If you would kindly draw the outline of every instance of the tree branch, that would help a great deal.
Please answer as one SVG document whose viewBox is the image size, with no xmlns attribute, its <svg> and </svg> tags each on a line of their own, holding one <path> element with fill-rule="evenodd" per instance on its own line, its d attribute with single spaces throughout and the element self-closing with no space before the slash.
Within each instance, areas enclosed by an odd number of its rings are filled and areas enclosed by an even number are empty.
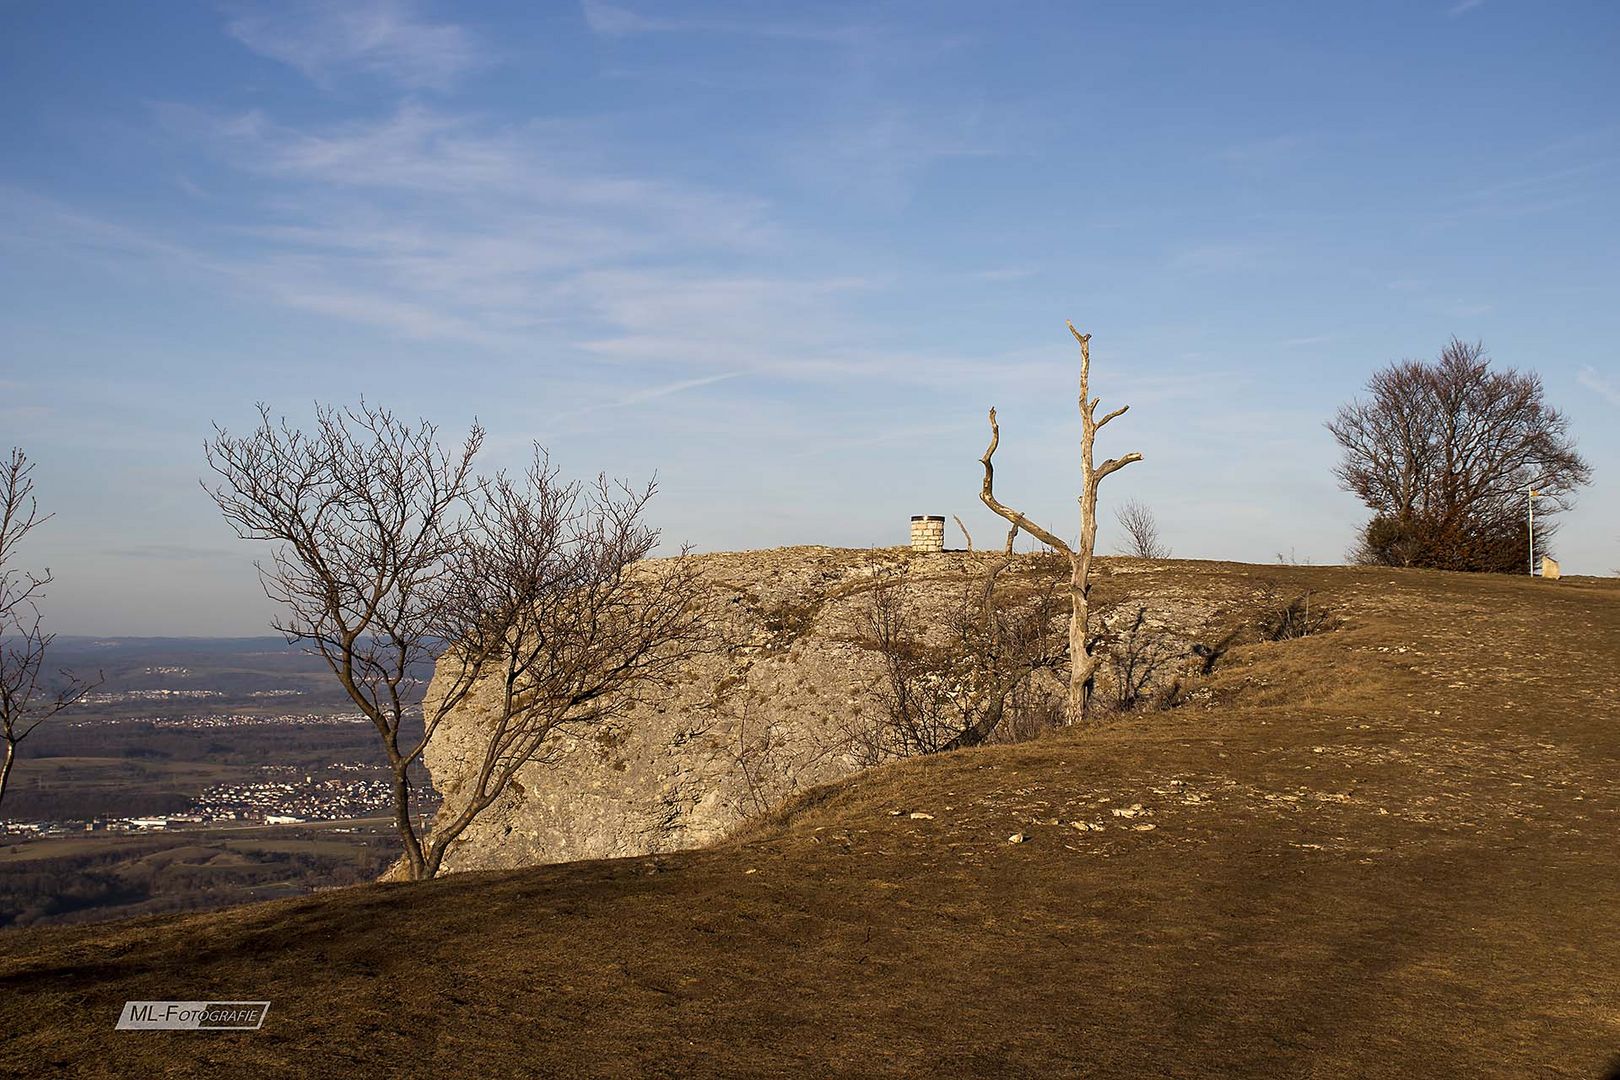
<svg viewBox="0 0 1620 1080">
<path fill-rule="evenodd" d="M 999 502 L 993 492 L 993 455 L 999 444 L 999 428 L 996 416 L 996 410 L 992 407 L 989 412 L 989 419 L 992 435 L 988 448 L 980 460 L 984 470 L 980 500 L 995 513 L 1011 523 L 1017 529 L 1021 529 L 1051 547 L 1066 554 L 1072 553 L 1068 544 L 1050 532 L 1028 519 L 1025 515 Z"/>
</svg>

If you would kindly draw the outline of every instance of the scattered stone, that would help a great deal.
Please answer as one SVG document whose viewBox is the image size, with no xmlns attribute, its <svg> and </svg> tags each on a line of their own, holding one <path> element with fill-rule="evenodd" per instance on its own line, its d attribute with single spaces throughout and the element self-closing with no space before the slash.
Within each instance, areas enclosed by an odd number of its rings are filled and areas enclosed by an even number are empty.
<svg viewBox="0 0 1620 1080">
<path fill-rule="evenodd" d="M 745 875 L 752 875 L 757 873 L 757 868 L 750 868 L 744 871 Z"/>
<path fill-rule="evenodd" d="M 924 812 L 913 812 L 908 816 L 913 820 L 934 820 L 934 815 Z"/>
<path fill-rule="evenodd" d="M 1148 812 L 1141 804 L 1133 804 L 1129 807 L 1121 808 L 1113 808 L 1111 812 L 1115 817 L 1129 818 L 1133 818 Z"/>
<path fill-rule="evenodd" d="M 1017 832 L 1008 837 L 1008 842 L 1014 844 L 1021 844 L 1027 841 L 1027 837 L 1025 833 Z"/>
<path fill-rule="evenodd" d="M 1070 827 L 1078 831 L 1103 831 L 1105 827 L 1101 822 L 1094 822 L 1076 821 L 1070 823 Z"/>
<path fill-rule="evenodd" d="M 1132 829 L 1136 831 L 1150 831 L 1155 829 L 1156 825 L 1149 823 L 1141 823 L 1132 826 Z"/>
<path fill-rule="evenodd" d="M 888 812 L 889 816 L 896 817 L 900 816 L 906 813 L 906 811 L 902 809 L 893 809 Z"/>
</svg>

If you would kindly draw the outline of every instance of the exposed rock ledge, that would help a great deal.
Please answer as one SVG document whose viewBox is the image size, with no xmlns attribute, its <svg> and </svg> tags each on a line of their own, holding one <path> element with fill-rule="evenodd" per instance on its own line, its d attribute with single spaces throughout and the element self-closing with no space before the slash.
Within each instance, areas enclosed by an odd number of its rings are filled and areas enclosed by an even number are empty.
<svg viewBox="0 0 1620 1080">
<path fill-rule="evenodd" d="M 880 669 L 861 626 L 871 590 L 885 570 L 909 565 L 919 609 L 941 616 L 961 595 L 964 576 L 983 574 L 999 556 L 956 552 L 915 556 L 905 549 L 794 548 L 696 555 L 702 575 L 722 596 L 729 649 L 690 664 L 672 689 L 651 694 L 610 729 L 594 729 L 564 737 L 552 762 L 529 765 L 447 853 L 445 870 L 458 871 L 643 854 L 694 847 L 718 840 L 745 818 L 768 810 L 801 789 L 848 775 L 861 766 L 849 735 L 852 725 L 869 722 L 876 703 L 871 689 Z M 425 761 L 449 812 L 462 803 L 459 791 L 477 745 L 477 725 L 496 688 L 482 685 L 444 721 L 426 750 Z M 1207 621 L 1213 597 L 1171 597 L 1179 629 L 1191 636 Z M 1114 570 L 1153 570 L 1155 563 L 1117 562 Z"/>
</svg>

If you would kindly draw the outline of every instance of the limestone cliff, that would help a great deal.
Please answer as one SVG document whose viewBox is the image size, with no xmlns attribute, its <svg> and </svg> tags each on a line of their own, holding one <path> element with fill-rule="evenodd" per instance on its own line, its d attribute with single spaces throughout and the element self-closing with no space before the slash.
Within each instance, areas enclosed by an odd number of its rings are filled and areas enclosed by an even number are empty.
<svg viewBox="0 0 1620 1080">
<path fill-rule="evenodd" d="M 965 581 L 983 575 L 1000 556 L 957 552 L 915 555 L 904 549 L 798 548 L 695 556 L 704 579 L 714 590 L 724 648 L 689 664 L 673 687 L 650 694 L 610 728 L 594 728 L 563 736 L 550 760 L 525 767 L 511 786 L 450 848 L 444 867 L 451 871 L 644 854 L 699 846 L 720 838 L 745 818 L 768 810 L 801 789 L 847 775 L 863 765 L 851 734 L 874 717 L 878 660 L 862 624 L 873 589 L 893 571 L 906 568 L 920 613 L 939 618 L 961 597 Z M 496 688 L 481 685 L 441 726 L 426 750 L 426 763 L 448 811 L 463 804 L 459 792 L 478 747 L 478 726 Z M 1222 598 L 1153 588 L 1155 564 L 1129 560 L 1102 571 L 1123 579 L 1130 569 L 1132 614 L 1138 596 L 1188 644 L 1218 612 Z M 1036 575 L 1044 569 L 1035 556 L 1020 556 L 1015 571 Z"/>
</svg>

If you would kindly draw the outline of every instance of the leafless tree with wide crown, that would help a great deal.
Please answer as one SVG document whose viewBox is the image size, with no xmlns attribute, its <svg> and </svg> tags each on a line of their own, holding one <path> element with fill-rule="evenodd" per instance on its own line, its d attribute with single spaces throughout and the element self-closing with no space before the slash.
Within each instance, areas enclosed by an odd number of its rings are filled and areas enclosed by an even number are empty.
<svg viewBox="0 0 1620 1080">
<path fill-rule="evenodd" d="M 471 466 L 485 435 L 476 422 L 459 450 L 441 448 L 434 424 L 408 422 L 365 402 L 351 410 L 318 405 L 315 433 L 306 435 L 260 406 L 259 428 L 239 438 L 218 427 L 206 450 L 208 464 L 221 480 L 208 490 L 239 536 L 277 544 L 260 575 L 265 592 L 282 609 L 273 626 L 321 657 L 376 731 L 392 776 L 394 822 L 404 854 L 396 875 L 419 881 L 437 875 L 449 845 L 495 800 L 523 764 L 544 758 L 549 737 L 568 725 L 615 716 L 623 695 L 660 670 L 666 646 L 689 631 L 691 574 L 684 560 L 649 586 L 632 584 L 628 571 L 657 541 L 639 518 L 654 490 L 614 492 L 602 481 L 588 498 L 578 485 L 562 485 L 542 454 L 524 483 L 474 478 Z M 476 789 L 430 831 L 412 812 L 413 773 L 433 735 L 487 674 L 502 679 L 505 703 L 485 739 Z M 406 727 L 420 702 L 421 733 Z M 423 672 L 438 661 L 430 697 Z"/>
<path fill-rule="evenodd" d="M 1342 487 L 1358 496 L 1373 513 L 1350 556 L 1356 562 L 1469 571 L 1518 572 L 1537 562 L 1556 526 L 1545 520 L 1569 507 L 1576 488 L 1590 482 L 1591 467 L 1576 451 L 1565 416 L 1547 404 L 1539 376 L 1510 368 L 1493 371 L 1483 345 L 1453 338 L 1434 362 L 1401 361 L 1376 372 L 1367 382 L 1368 398 L 1343 405 L 1327 426 L 1344 451 L 1337 473 Z M 1537 498 L 1535 552 L 1530 553 L 1526 506 L 1532 490 Z"/>
</svg>

